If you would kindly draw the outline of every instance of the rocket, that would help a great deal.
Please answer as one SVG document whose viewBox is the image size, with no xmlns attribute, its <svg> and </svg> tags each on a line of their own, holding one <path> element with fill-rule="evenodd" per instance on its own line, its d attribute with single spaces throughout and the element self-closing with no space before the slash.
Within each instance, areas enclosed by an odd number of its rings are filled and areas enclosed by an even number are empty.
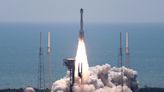
<svg viewBox="0 0 164 92">
<path fill-rule="evenodd" d="M 79 36 L 82 41 L 84 39 L 84 35 L 83 24 L 83 9 L 81 7 L 80 12 L 81 16 L 80 23 L 80 29 Z"/>
</svg>

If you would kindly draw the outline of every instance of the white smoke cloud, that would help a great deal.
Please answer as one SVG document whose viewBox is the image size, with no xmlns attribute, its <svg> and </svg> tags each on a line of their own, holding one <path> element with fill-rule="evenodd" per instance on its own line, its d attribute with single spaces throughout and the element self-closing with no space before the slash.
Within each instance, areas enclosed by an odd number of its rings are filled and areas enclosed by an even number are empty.
<svg viewBox="0 0 164 92">
<path fill-rule="evenodd" d="M 135 70 L 124 67 L 120 68 L 112 67 L 108 64 L 106 64 L 101 66 L 99 65 L 98 65 L 94 67 L 90 67 L 89 70 L 90 75 L 89 76 L 89 80 L 88 78 L 87 82 L 83 83 L 83 85 L 80 85 L 78 82 L 78 78 L 75 79 L 75 83 L 73 87 L 73 91 L 76 92 L 122 92 L 122 88 L 123 90 L 123 92 L 138 92 L 138 84 L 139 84 L 136 78 L 137 78 L 137 72 Z M 69 92 L 69 71 L 66 76 L 63 78 L 53 83 L 52 87 L 51 92 Z M 122 70 L 123 72 L 122 74 L 121 72 Z M 123 85 L 122 87 L 122 83 L 123 81 Z M 123 77 L 122 76 L 123 73 Z"/>
</svg>

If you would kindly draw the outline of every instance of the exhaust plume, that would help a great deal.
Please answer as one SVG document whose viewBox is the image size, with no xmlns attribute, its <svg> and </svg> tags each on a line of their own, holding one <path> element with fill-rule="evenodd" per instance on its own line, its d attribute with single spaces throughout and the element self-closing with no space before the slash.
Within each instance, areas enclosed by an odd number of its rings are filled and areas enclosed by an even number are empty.
<svg viewBox="0 0 164 92">
<path fill-rule="evenodd" d="M 123 86 L 122 85 L 121 87 L 122 81 L 121 68 L 113 67 L 112 67 L 108 64 L 106 64 L 101 66 L 99 65 L 92 67 L 89 68 L 89 73 L 88 80 L 81 86 L 77 84 L 79 83 L 75 83 L 73 88 L 73 92 L 122 92 L 122 87 L 123 87 L 123 92 L 138 92 L 139 86 L 139 82 L 137 80 L 137 72 L 135 70 L 124 67 L 122 67 L 124 75 L 123 76 Z M 63 78 L 53 83 L 52 87 L 51 92 L 69 92 L 69 72 L 67 72 L 66 76 Z"/>
<path fill-rule="evenodd" d="M 75 78 L 78 78 L 78 70 L 79 64 L 83 64 L 82 65 L 80 68 L 82 72 L 83 79 L 84 83 L 88 78 L 89 74 L 88 76 L 88 71 L 89 67 L 87 58 L 85 44 L 83 39 L 79 39 L 77 51 L 75 59 Z"/>
</svg>

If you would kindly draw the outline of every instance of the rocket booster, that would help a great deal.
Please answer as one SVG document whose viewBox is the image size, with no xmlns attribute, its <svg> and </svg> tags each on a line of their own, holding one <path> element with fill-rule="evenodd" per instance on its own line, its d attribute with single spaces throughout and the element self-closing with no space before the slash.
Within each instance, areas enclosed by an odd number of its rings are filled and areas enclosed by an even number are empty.
<svg viewBox="0 0 164 92">
<path fill-rule="evenodd" d="M 83 70 L 82 72 L 83 67 L 82 63 L 79 63 L 78 66 L 78 75 L 81 80 L 81 85 L 83 82 Z"/>
<path fill-rule="evenodd" d="M 78 66 L 78 75 L 81 79 L 82 77 L 82 63 L 79 63 Z"/>
<path fill-rule="evenodd" d="M 81 16 L 80 25 L 80 32 L 79 33 L 80 39 L 84 39 L 84 35 L 83 24 L 83 9 L 81 7 L 80 12 Z"/>
</svg>

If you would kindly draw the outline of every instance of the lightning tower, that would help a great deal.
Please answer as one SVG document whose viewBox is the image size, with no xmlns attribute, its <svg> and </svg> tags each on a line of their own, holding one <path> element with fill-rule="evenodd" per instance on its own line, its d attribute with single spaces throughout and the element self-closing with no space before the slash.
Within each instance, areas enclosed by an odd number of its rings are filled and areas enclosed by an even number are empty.
<svg viewBox="0 0 164 92">
<path fill-rule="evenodd" d="M 121 80 L 122 92 L 123 92 L 123 74 L 124 76 L 122 67 L 123 66 L 122 57 L 123 56 L 122 53 L 122 33 L 120 31 L 120 43 L 119 54 L 118 67 L 121 67 Z"/>
<path fill-rule="evenodd" d="M 120 44 L 119 53 L 118 66 L 118 67 L 122 67 L 123 63 L 122 62 L 122 33 L 120 31 Z"/>
<path fill-rule="evenodd" d="M 43 53 L 42 42 L 42 34 L 40 31 L 40 42 L 39 55 L 39 62 L 38 66 L 39 64 L 38 69 L 38 89 L 45 89 L 45 77 L 44 64 L 44 60 L 43 55 L 44 57 Z"/>
</svg>

